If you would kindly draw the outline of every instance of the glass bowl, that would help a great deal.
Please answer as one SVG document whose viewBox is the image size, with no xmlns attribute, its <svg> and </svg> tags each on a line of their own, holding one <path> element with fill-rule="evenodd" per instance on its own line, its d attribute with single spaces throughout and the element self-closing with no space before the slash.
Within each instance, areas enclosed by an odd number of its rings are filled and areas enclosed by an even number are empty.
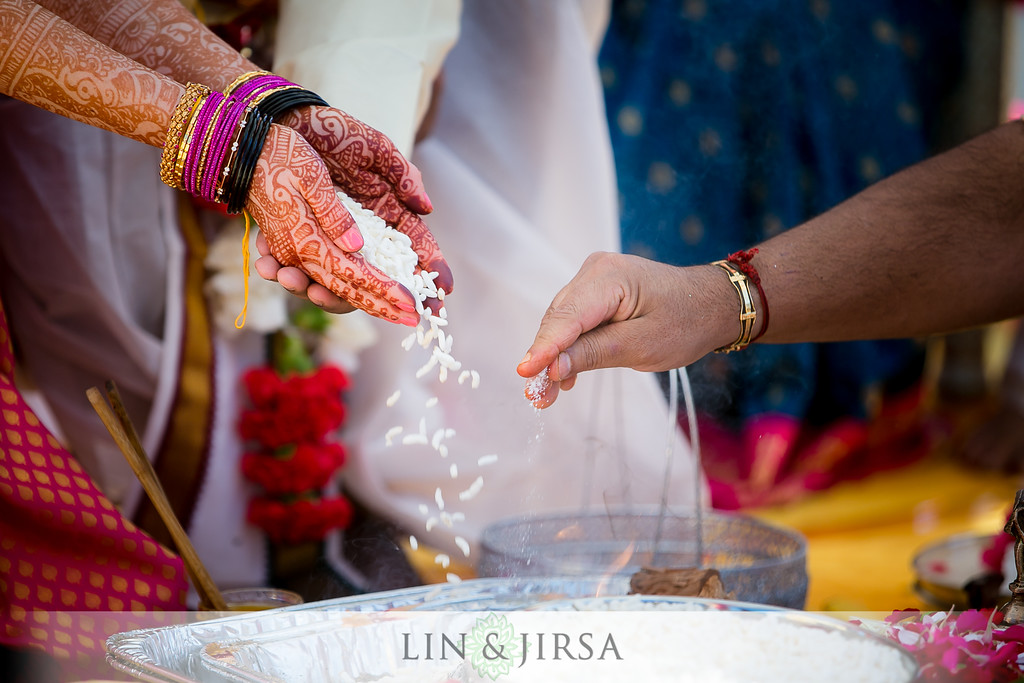
<svg viewBox="0 0 1024 683">
<path fill-rule="evenodd" d="M 506 577 L 631 575 L 643 568 L 685 568 L 700 567 L 717 569 L 731 600 L 802 609 L 805 604 L 808 580 L 806 570 L 806 540 L 797 532 L 773 526 L 747 516 L 706 511 L 701 515 L 702 557 L 698 558 L 697 517 L 693 514 L 672 514 L 660 517 L 657 511 L 600 511 L 515 517 L 499 521 L 487 527 L 482 534 L 478 573 L 485 577 Z"/>
</svg>

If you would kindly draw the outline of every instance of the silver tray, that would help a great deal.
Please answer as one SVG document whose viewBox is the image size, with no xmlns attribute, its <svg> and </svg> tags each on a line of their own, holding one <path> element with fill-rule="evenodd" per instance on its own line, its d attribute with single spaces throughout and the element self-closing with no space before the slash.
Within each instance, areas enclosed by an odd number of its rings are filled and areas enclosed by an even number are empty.
<svg viewBox="0 0 1024 683">
<path fill-rule="evenodd" d="M 141 680 L 156 683 L 217 683 L 239 680 L 214 669 L 209 656 L 204 657 L 207 647 L 228 642 L 241 642 L 263 636 L 321 624 L 346 612 L 383 612 L 395 610 L 467 611 L 491 610 L 496 611 L 521 610 L 545 601 L 603 595 L 626 595 L 629 589 L 629 578 L 621 577 L 589 577 L 516 579 L 494 578 L 476 579 L 456 584 L 439 584 L 342 598 L 259 612 L 240 613 L 215 619 L 160 628 L 142 629 L 115 634 L 106 640 L 108 660 L 112 666 Z"/>
<path fill-rule="evenodd" d="M 250 612 L 174 626 L 129 631 L 111 636 L 105 643 L 111 665 L 144 681 L 160 683 L 224 682 L 264 683 L 357 682 L 367 681 L 468 682 L 495 680 L 470 657 L 464 635 L 460 649 L 451 642 L 442 642 L 440 634 L 470 633 L 484 621 L 498 619 L 515 634 L 513 645 L 522 634 L 523 664 L 536 643 L 527 644 L 527 635 L 543 639 L 543 632 L 591 631 L 597 622 L 619 630 L 620 638 L 639 637 L 642 649 L 650 652 L 652 638 L 682 624 L 681 620 L 720 615 L 764 620 L 762 634 L 797 630 L 820 640 L 821 636 L 839 640 L 859 658 L 888 662 L 885 680 L 906 683 L 916 677 L 916 665 L 907 651 L 847 623 L 800 611 L 740 602 L 628 595 L 628 576 L 519 579 L 482 579 L 345 598 L 260 612 Z M 556 671 L 537 678 L 523 677 L 530 669 L 506 671 L 510 683 L 521 680 L 564 680 Z M 584 674 L 593 663 L 573 662 L 571 681 L 578 674 L 594 682 L 605 678 Z M 658 658 L 678 663 L 678 644 L 658 649 Z M 790 661 L 800 665 L 814 652 L 790 652 Z M 647 680 L 679 680 L 675 669 L 669 677 L 647 672 Z M 812 678 L 798 676 L 783 680 L 817 680 L 825 672 L 816 664 Z M 832 673 L 844 674 L 849 662 L 832 667 Z M 552 667 L 556 663 L 530 661 L 529 667 Z M 438 657 L 450 645 L 458 656 Z M 737 657 L 731 650 L 713 663 Z M 691 637 L 701 632 L 687 623 Z M 612 678 L 618 680 L 630 671 L 626 668 Z M 618 614 L 593 615 L 601 610 Z M 647 630 L 647 641 L 637 633 Z"/>
</svg>

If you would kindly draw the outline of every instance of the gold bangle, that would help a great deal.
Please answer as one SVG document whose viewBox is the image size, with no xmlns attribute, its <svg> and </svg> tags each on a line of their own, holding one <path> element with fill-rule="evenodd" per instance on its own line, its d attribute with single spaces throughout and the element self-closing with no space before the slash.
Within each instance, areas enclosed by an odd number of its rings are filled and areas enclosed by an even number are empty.
<svg viewBox="0 0 1024 683">
<path fill-rule="evenodd" d="M 751 339 L 757 315 L 750 289 L 749 278 L 727 261 L 719 260 L 710 264 L 724 270 L 728 273 L 730 282 L 740 299 L 740 307 L 739 320 L 741 328 L 739 336 L 732 344 L 715 349 L 715 353 L 726 353 L 741 350 L 750 344 Z"/>
<path fill-rule="evenodd" d="M 251 100 L 251 104 L 258 105 L 266 98 L 272 94 L 289 90 L 302 90 L 301 86 L 292 84 L 288 85 L 279 86 L 263 91 L 258 94 Z"/>
<path fill-rule="evenodd" d="M 160 177 L 163 182 L 172 187 L 177 187 L 174 172 L 178 151 L 182 141 L 186 125 L 195 109 L 196 104 L 202 95 L 205 87 L 199 84 L 189 83 L 186 87 L 185 91 L 174 109 L 166 135 L 165 142 L 161 155 L 160 168 Z"/>
<path fill-rule="evenodd" d="M 174 174 L 173 179 L 175 184 L 171 185 L 177 189 L 184 189 L 183 176 L 184 166 L 189 152 L 194 140 L 195 130 L 198 118 L 198 113 L 206 99 L 211 95 L 210 89 L 205 87 L 204 91 L 194 105 L 189 117 L 187 128 L 179 147 L 174 169 Z"/>
<path fill-rule="evenodd" d="M 255 71 L 245 72 L 234 79 L 230 85 L 223 91 L 225 95 L 230 96 L 233 91 L 247 81 L 258 76 L 273 75 L 272 72 L 261 70 L 257 70 Z"/>
</svg>

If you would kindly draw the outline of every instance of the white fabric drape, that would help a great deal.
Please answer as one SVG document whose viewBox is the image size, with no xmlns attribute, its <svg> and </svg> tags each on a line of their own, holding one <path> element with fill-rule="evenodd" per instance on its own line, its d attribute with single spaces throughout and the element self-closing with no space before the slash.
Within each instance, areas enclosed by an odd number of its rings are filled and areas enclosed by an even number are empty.
<svg viewBox="0 0 1024 683">
<path fill-rule="evenodd" d="M 282 0 L 276 35 L 274 71 L 317 93 L 332 105 L 373 126 L 390 137 L 404 155 L 410 154 L 417 126 L 429 103 L 432 84 L 442 62 L 458 33 L 461 0 L 355 0 Z"/>
<path fill-rule="evenodd" d="M 446 299 L 456 359 L 481 374 L 480 388 L 414 377 L 428 356 L 417 346 L 407 353 L 399 344 L 409 331 L 381 323 L 378 346 L 364 354 L 349 399 L 352 411 L 346 436 L 353 454 L 343 473 L 350 490 L 380 513 L 397 520 L 418 538 L 460 557 L 453 541 L 457 534 L 474 543 L 483 527 L 501 517 L 548 510 L 577 509 L 581 503 L 657 503 L 661 492 L 667 447 L 675 453 L 671 502 L 689 505 L 693 498 L 693 459 L 679 435 L 669 445 L 666 403 L 653 376 L 619 369 L 587 374 L 549 410 L 540 413 L 527 403 L 515 367 L 531 341 L 543 312 L 559 288 L 569 281 L 590 251 L 619 249 L 614 172 L 594 52 L 607 9 L 606 2 L 578 2 L 466 0 L 459 39 L 444 65 L 445 83 L 434 133 L 418 146 L 413 159 L 422 172 L 436 212 L 426 218 L 455 274 L 455 292 Z M 427 435 L 444 426 L 456 430 L 445 459 L 430 446 L 386 445 L 384 435 L 394 425 L 415 432 L 421 417 L 427 417 Z M 466 519 L 449 528 L 439 523 L 427 534 L 425 520 L 441 516 L 435 497 L 438 488 L 447 513 L 463 513 Z M 479 474 L 485 483 L 477 497 L 461 502 L 459 496 Z M 498 463 L 481 467 L 478 458 L 497 453 Z M 386 400 L 397 388 L 402 394 L 396 405 L 387 408 Z M 425 409 L 427 400 L 438 396 L 438 406 Z"/>
</svg>

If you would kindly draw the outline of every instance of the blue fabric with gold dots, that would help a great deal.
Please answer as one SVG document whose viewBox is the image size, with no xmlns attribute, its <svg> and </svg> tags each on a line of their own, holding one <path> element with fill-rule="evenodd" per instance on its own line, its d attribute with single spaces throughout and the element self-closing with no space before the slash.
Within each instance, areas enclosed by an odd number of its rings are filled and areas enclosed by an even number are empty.
<svg viewBox="0 0 1024 683">
<path fill-rule="evenodd" d="M 956 81 L 961 57 L 961 3 L 921 0 L 616 0 L 600 60 L 619 182 L 624 251 L 679 265 L 709 262 L 803 222 L 872 183 L 927 156 L 941 99 Z M 908 340 L 820 345 L 756 345 L 742 353 L 710 358 L 694 369 L 703 410 L 738 420 L 772 410 L 826 421 L 837 415 L 864 415 L 865 390 L 919 365 L 920 350 Z"/>
</svg>

